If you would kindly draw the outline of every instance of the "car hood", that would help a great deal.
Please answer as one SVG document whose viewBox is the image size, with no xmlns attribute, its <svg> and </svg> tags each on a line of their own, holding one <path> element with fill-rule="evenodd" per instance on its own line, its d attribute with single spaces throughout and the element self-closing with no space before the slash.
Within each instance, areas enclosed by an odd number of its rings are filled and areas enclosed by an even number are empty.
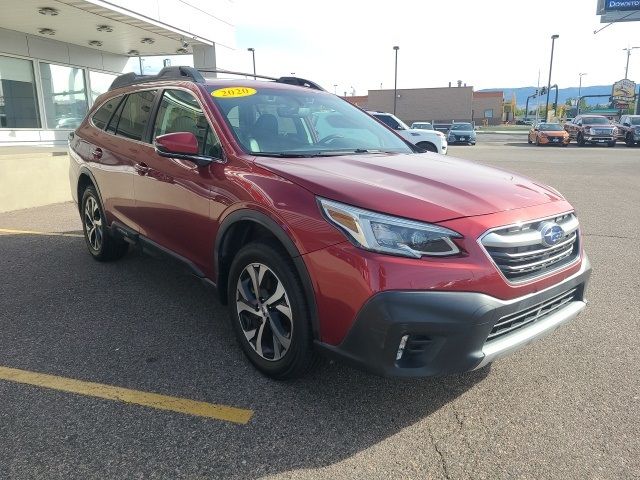
<svg viewBox="0 0 640 480">
<path fill-rule="evenodd" d="M 366 154 L 342 156 L 287 159 L 264 157 L 256 157 L 256 163 L 320 196 L 378 212 L 429 222 L 438 222 L 462 217 L 482 215 L 548 203 L 564 199 L 553 190 L 526 178 L 504 171 L 462 160 L 435 154 L 421 154 Z"/>
<path fill-rule="evenodd" d="M 614 127 L 614 125 L 610 124 L 594 124 L 583 122 L 583 127 L 594 128 L 599 128 L 606 129 L 608 128 L 613 129 Z"/>
<path fill-rule="evenodd" d="M 406 136 L 429 136 L 431 137 L 436 136 L 440 136 L 435 130 L 415 129 L 406 129 L 402 130 L 398 130 L 397 132 Z"/>
<path fill-rule="evenodd" d="M 449 130 L 448 134 L 454 134 L 460 136 L 470 136 L 475 135 L 475 131 L 471 130 Z"/>
</svg>

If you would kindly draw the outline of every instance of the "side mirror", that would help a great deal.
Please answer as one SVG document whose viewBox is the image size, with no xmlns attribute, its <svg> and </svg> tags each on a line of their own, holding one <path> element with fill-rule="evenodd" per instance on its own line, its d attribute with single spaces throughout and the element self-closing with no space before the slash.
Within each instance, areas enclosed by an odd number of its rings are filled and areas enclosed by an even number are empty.
<svg viewBox="0 0 640 480">
<path fill-rule="evenodd" d="M 623 125 L 628 127 L 632 125 L 628 122 L 624 122 Z"/>
<path fill-rule="evenodd" d="M 156 151 L 160 156 L 187 160 L 192 162 L 201 167 L 209 165 L 214 160 L 199 155 L 199 149 L 198 142 L 194 134 L 190 132 L 177 132 L 157 136 L 154 142 Z"/>
</svg>

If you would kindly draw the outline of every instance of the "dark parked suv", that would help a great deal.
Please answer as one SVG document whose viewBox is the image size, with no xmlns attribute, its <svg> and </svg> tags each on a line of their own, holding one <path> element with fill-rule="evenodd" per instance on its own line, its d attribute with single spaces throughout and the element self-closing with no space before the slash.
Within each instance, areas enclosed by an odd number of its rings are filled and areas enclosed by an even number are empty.
<svg viewBox="0 0 640 480">
<path fill-rule="evenodd" d="M 421 376 L 477 369 L 554 330 L 583 311 L 590 266 L 583 249 L 578 219 L 571 205 L 556 191 L 520 176 L 432 153 L 422 153 L 369 115 L 309 81 L 293 77 L 261 80 L 204 79 L 201 72 L 187 67 L 168 67 L 155 76 L 124 75 L 117 78 L 69 139 L 71 188 L 78 205 L 89 253 L 100 262 L 123 257 L 131 244 L 164 253 L 183 262 L 204 281 L 216 287 L 220 300 L 228 305 L 231 322 L 244 353 L 259 370 L 277 379 L 301 375 L 312 363 L 318 350 L 381 375 Z"/>
</svg>

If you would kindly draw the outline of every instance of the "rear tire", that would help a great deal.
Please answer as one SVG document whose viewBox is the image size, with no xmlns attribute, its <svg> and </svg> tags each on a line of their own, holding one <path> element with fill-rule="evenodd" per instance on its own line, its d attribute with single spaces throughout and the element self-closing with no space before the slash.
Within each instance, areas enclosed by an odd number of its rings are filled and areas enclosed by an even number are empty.
<svg viewBox="0 0 640 480">
<path fill-rule="evenodd" d="M 261 373 L 278 380 L 300 377 L 313 365 L 316 356 L 313 347 L 313 338 L 310 317 L 310 308 L 305 296 L 293 262 L 287 253 L 275 242 L 254 242 L 245 246 L 238 252 L 231 265 L 228 284 L 229 314 L 235 334 L 245 354 L 251 362 Z"/>
<path fill-rule="evenodd" d="M 122 239 L 112 236 L 107 225 L 105 214 L 96 190 L 93 186 L 88 186 L 84 191 L 81 202 L 81 211 L 80 211 L 83 228 L 84 237 L 89 251 L 93 258 L 99 261 L 109 261 L 116 260 L 124 256 L 128 250 L 128 243 Z"/>
</svg>

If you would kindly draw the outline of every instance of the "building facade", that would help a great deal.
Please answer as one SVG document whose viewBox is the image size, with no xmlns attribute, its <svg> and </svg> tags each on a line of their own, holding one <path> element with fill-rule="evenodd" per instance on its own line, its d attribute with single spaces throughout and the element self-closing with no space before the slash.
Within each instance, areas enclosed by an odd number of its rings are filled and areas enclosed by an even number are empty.
<svg viewBox="0 0 640 480">
<path fill-rule="evenodd" d="M 471 121 L 473 106 L 473 87 L 445 87 L 439 88 L 397 89 L 396 115 L 408 124 L 419 121 L 426 121 L 438 123 L 450 123 L 454 121 Z M 370 90 L 366 104 L 369 110 L 393 112 L 394 90 Z"/>
<path fill-rule="evenodd" d="M 473 121 L 478 125 L 499 125 L 503 120 L 503 115 L 504 95 L 502 91 L 494 91 L 486 92 L 480 91 L 478 92 L 473 92 Z"/>
<path fill-rule="evenodd" d="M 144 60 L 160 56 L 189 55 L 183 63 L 202 68 L 216 68 L 221 57 L 231 56 L 235 43 L 231 0 L 143 0 L 134 2 L 121 0 L 20 0 L 5 8 L 0 19 L 0 145 L 31 144 L 53 144 L 66 141 L 69 132 L 77 126 L 97 97 L 107 90 L 116 75 L 130 71 L 149 73 Z"/>
</svg>

